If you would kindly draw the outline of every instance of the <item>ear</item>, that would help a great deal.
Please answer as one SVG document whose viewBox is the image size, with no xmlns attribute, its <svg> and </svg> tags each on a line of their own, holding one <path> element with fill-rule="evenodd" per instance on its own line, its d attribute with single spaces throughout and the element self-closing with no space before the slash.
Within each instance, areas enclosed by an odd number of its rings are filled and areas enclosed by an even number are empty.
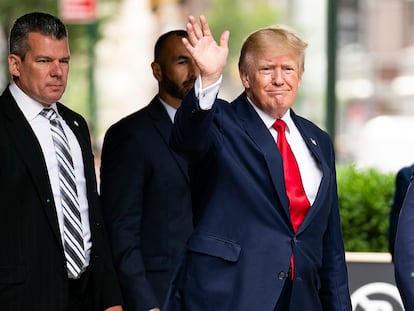
<svg viewBox="0 0 414 311">
<path fill-rule="evenodd" d="M 11 54 L 8 56 L 8 60 L 9 70 L 12 76 L 19 77 L 20 75 L 20 67 L 21 61 L 20 57 L 14 54 Z"/>
<path fill-rule="evenodd" d="M 152 61 L 151 66 L 154 78 L 159 82 L 162 81 L 162 72 L 159 64 Z"/>
<path fill-rule="evenodd" d="M 240 70 L 239 74 L 241 79 L 242 85 L 243 85 L 245 89 L 249 89 L 250 88 L 249 77 L 247 73 L 243 70 Z"/>
</svg>

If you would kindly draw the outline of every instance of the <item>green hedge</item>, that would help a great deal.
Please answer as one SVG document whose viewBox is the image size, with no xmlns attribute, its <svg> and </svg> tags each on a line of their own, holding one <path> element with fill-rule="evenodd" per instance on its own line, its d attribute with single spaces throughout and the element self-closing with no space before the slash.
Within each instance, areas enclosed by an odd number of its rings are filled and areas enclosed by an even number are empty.
<svg viewBox="0 0 414 311">
<path fill-rule="evenodd" d="M 395 185 L 395 173 L 383 173 L 375 169 L 358 169 L 353 165 L 338 166 L 337 171 L 338 191 L 342 226 L 346 251 L 369 252 L 388 252 L 388 220 L 391 202 Z"/>
</svg>

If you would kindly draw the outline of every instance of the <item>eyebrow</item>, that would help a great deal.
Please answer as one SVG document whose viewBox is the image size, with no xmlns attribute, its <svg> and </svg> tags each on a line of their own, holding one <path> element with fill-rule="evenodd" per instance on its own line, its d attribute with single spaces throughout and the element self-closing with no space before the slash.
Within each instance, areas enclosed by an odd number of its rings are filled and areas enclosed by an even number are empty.
<svg viewBox="0 0 414 311">
<path fill-rule="evenodd" d="M 55 59 L 55 58 L 48 55 L 44 55 L 41 54 L 37 55 L 32 56 L 36 59 L 44 58 L 45 59 Z M 69 60 L 70 59 L 70 55 L 66 55 L 68 56 L 64 56 L 56 59 L 63 60 L 61 59 L 65 60 Z"/>
<path fill-rule="evenodd" d="M 175 59 L 180 60 L 185 59 L 183 60 L 191 59 L 191 57 L 186 55 L 180 55 Z"/>
</svg>

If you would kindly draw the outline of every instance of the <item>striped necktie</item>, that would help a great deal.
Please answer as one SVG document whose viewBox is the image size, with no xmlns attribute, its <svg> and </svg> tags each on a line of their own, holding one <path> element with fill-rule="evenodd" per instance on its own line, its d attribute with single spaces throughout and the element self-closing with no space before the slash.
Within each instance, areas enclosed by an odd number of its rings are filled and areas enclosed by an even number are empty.
<svg viewBox="0 0 414 311">
<path fill-rule="evenodd" d="M 68 272 L 68 276 L 75 279 L 79 277 L 85 262 L 85 253 L 83 239 L 82 227 L 78 197 L 75 178 L 74 167 L 69 145 L 61 124 L 55 111 L 51 108 L 45 108 L 39 114 L 49 120 L 58 166 L 59 176 L 59 182 L 64 221 L 64 248 Z"/>
</svg>

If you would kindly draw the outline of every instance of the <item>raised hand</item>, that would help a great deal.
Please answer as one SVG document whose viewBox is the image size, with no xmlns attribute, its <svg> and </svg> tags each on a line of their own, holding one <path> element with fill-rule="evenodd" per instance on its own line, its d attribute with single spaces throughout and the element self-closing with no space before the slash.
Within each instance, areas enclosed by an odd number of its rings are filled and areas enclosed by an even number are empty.
<svg viewBox="0 0 414 311">
<path fill-rule="evenodd" d="M 193 58 L 200 70 L 202 81 L 202 87 L 204 88 L 212 84 L 217 81 L 222 73 L 227 62 L 228 50 L 229 31 L 225 31 L 221 34 L 219 45 L 217 44 L 212 35 L 205 17 L 200 15 L 200 19 L 201 29 L 193 15 L 189 17 L 186 27 L 189 39 L 183 37 L 183 43 Z"/>
</svg>

